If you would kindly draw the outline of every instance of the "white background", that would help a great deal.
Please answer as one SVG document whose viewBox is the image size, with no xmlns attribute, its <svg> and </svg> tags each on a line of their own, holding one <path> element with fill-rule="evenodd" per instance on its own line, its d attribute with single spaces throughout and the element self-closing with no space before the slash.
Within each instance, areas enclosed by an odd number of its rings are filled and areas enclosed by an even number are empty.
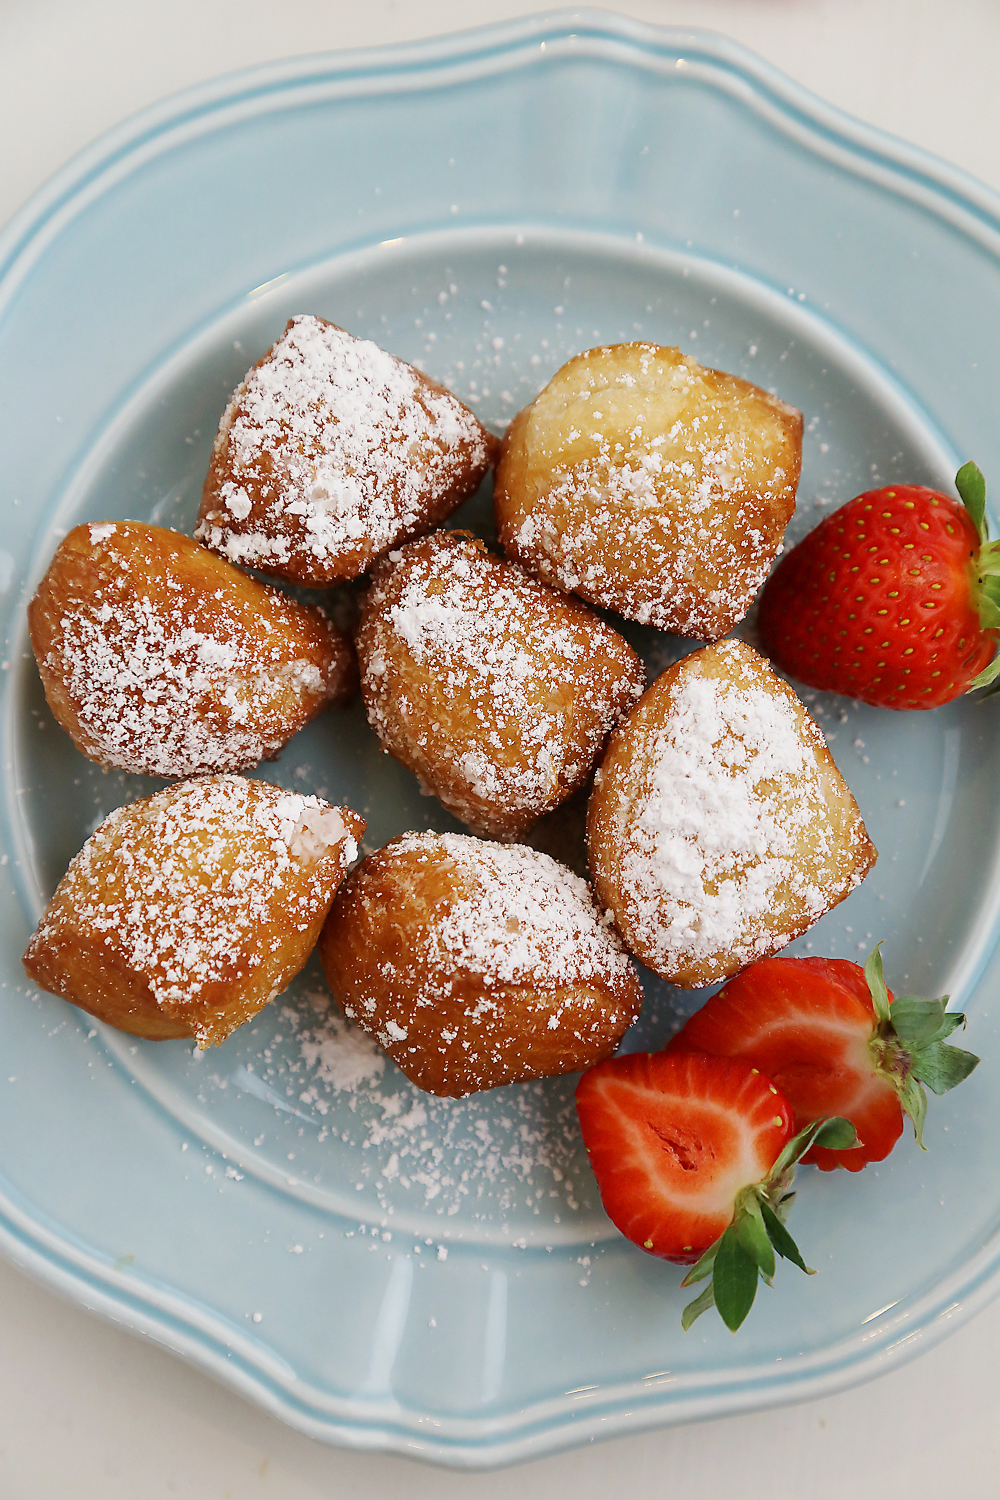
<svg viewBox="0 0 1000 1500">
<path fill-rule="evenodd" d="M 893 1493 L 954 1493 L 970 1500 L 1000 1496 L 1000 1302 L 910 1363 L 854 1391 L 788 1409 L 623 1439 L 493 1474 L 469 1475 L 432 1469 L 403 1459 L 326 1448 L 295 1433 L 168 1354 L 61 1301 L 0 1261 L 0 1500 L 157 1500 L 171 1495 L 201 1500 L 451 1497 L 580 1500 L 625 1494 L 751 1500 L 881 1500 Z M 166 0 L 0 0 L 0 225 L 73 153 L 132 112 L 182 87 L 242 66 L 296 54 L 406 40 L 529 13 L 543 6 L 488 0 Z M 1000 3 L 987 0 L 651 0 L 607 8 L 642 20 L 719 30 L 747 45 L 828 102 L 945 157 L 1000 190 Z"/>
</svg>

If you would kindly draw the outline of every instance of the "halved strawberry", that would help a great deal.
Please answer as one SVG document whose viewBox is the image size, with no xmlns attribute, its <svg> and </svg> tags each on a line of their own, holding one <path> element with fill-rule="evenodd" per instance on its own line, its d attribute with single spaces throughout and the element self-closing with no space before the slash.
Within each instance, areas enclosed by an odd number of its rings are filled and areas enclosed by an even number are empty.
<svg viewBox="0 0 1000 1500">
<path fill-rule="evenodd" d="M 684 1327 L 714 1302 L 730 1329 L 738 1328 L 752 1304 L 759 1275 L 770 1284 L 775 1268 L 775 1252 L 808 1270 L 782 1222 L 793 1195 L 788 1193 L 794 1164 L 816 1139 L 847 1147 L 855 1134 L 845 1121 L 821 1121 L 794 1138 L 791 1107 L 769 1078 L 750 1064 L 686 1051 L 615 1057 L 584 1072 L 575 1094 L 583 1137 L 607 1213 L 624 1235 L 649 1253 L 693 1268 L 683 1285 L 712 1276 L 708 1289 L 685 1310 Z"/>
<path fill-rule="evenodd" d="M 761 593 L 757 625 L 763 650 L 779 668 L 812 687 L 851 695 L 871 704 L 898 709 L 933 708 L 994 681 L 1000 671 L 997 643 L 1000 624 L 1000 544 L 988 541 L 985 480 L 971 461 L 960 468 L 955 481 L 963 503 L 922 486 L 897 484 L 862 493 L 827 517 L 780 561 Z"/>
<path fill-rule="evenodd" d="M 945 1011 L 946 1001 L 893 996 L 885 987 L 880 951 L 877 947 L 864 966 L 841 959 L 775 957 L 751 964 L 704 1004 L 667 1046 L 670 1054 L 691 1050 L 750 1062 L 768 1074 L 791 1102 L 798 1129 L 831 1113 L 850 1119 L 858 1134 L 858 1148 L 842 1152 L 815 1146 L 803 1160 L 828 1171 L 840 1165 L 855 1171 L 888 1155 L 902 1131 L 904 1112 L 910 1115 L 919 1144 L 927 1105 L 924 1085 L 941 1094 L 970 1074 L 979 1059 L 944 1041 L 966 1019 L 961 1013 Z"/>
</svg>

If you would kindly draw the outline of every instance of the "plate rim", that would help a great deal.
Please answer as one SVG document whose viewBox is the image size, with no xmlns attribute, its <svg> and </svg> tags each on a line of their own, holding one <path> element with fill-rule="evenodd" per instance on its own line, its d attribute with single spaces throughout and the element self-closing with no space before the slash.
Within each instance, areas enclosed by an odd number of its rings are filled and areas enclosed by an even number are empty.
<svg viewBox="0 0 1000 1500">
<path fill-rule="evenodd" d="M 1000 192 L 944 158 L 848 113 L 795 81 L 744 44 L 712 29 L 658 25 L 594 7 L 552 10 L 399 43 L 298 55 L 234 70 L 180 89 L 130 114 L 83 147 L 35 190 L 0 230 L 0 314 L 20 261 L 50 219 L 123 157 L 136 154 L 147 143 L 194 120 L 205 120 L 221 109 L 294 87 L 321 83 L 328 88 L 368 76 L 381 93 L 392 92 L 392 82 L 475 63 L 489 73 L 498 59 L 533 44 L 540 48 L 581 39 L 612 46 L 625 43 L 638 58 L 697 52 L 704 63 L 721 67 L 775 99 L 786 116 L 879 165 L 952 202 L 955 208 L 1000 234 Z"/>
<path fill-rule="evenodd" d="M 518 53 L 553 42 L 570 43 L 583 32 L 597 50 L 627 45 L 633 60 L 688 51 L 774 101 L 778 110 L 845 151 L 933 199 L 938 217 L 1000 235 L 1000 194 L 954 166 L 826 103 L 739 43 L 708 30 L 660 26 L 593 9 L 549 12 L 405 43 L 286 59 L 238 71 L 192 86 L 134 114 L 83 149 L 34 193 L 0 233 L 0 326 L 7 300 L 45 242 L 122 163 L 140 167 L 143 148 L 185 126 L 205 125 L 226 107 L 252 108 L 263 94 L 276 99 L 294 87 L 322 86 L 331 102 L 358 80 L 369 80 L 373 93 L 388 93 L 416 78 L 428 87 L 466 65 L 491 76 L 505 57 L 516 67 Z M 558 1397 L 536 1403 L 514 1419 L 452 1420 L 453 1429 L 493 1429 L 494 1436 L 446 1439 L 414 1411 L 411 1427 L 373 1421 L 365 1426 L 307 1410 L 289 1391 L 279 1392 L 252 1360 L 240 1368 L 218 1353 L 220 1338 L 190 1310 L 181 1321 L 158 1298 L 116 1285 L 107 1265 L 48 1232 L 0 1192 L 0 1248 L 14 1264 L 61 1295 L 117 1321 L 181 1354 L 299 1430 L 329 1442 L 415 1455 L 456 1467 L 489 1468 L 558 1451 L 600 1436 L 618 1436 L 659 1426 L 783 1404 L 844 1389 L 901 1364 L 971 1317 L 1000 1291 L 1000 1247 L 989 1241 L 946 1280 L 909 1307 L 895 1337 L 871 1338 L 864 1353 L 848 1354 L 858 1335 L 825 1348 L 824 1359 L 840 1346 L 844 1357 L 809 1375 L 789 1370 L 766 1389 L 750 1371 L 720 1409 L 717 1396 L 693 1394 L 674 1404 L 638 1401 L 640 1381 L 604 1387 L 600 1412 Z M 561 1399 L 560 1413 L 539 1415 Z"/>
</svg>

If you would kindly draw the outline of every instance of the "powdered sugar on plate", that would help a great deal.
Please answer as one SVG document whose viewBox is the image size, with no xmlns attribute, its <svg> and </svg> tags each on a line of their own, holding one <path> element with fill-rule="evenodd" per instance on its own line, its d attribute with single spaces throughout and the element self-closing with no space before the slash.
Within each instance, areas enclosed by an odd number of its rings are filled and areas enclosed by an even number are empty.
<svg viewBox="0 0 1000 1500">
<path fill-rule="evenodd" d="M 573 1094 L 574 1078 L 520 1084 L 458 1100 L 434 1097 L 408 1082 L 369 1037 L 341 1014 L 328 992 L 312 988 L 277 1007 L 277 1032 L 250 1060 L 227 1079 L 216 1074 L 201 1086 L 235 1087 L 269 1102 L 273 1110 L 257 1149 L 269 1145 L 288 1173 L 306 1173 L 305 1185 L 350 1195 L 350 1206 L 362 1218 L 376 1216 L 383 1225 L 401 1219 L 439 1234 L 446 1223 L 450 1234 L 488 1233 L 514 1244 L 572 1236 L 576 1224 L 589 1236 L 597 1201 L 593 1179 L 581 1148 Z"/>
</svg>

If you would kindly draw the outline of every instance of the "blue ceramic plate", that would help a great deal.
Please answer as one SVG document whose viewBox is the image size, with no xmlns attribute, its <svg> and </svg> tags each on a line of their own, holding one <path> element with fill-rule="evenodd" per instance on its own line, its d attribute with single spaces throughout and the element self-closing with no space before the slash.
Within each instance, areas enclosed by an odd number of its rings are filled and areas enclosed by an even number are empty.
<svg viewBox="0 0 1000 1500">
<path fill-rule="evenodd" d="M 712 1315 L 682 1335 L 680 1274 L 625 1245 L 603 1216 L 575 1133 L 571 1080 L 510 1088 L 459 1103 L 423 1097 L 332 1013 L 315 971 L 214 1054 L 117 1035 L 25 983 L 18 957 L 64 866 L 105 812 L 155 784 L 96 771 L 49 718 L 27 646 L 23 608 L 60 535 L 78 521 L 137 517 L 190 526 L 214 430 L 232 386 L 296 311 L 315 311 L 378 341 L 452 386 L 499 430 L 572 352 L 632 336 L 672 344 L 775 390 L 807 414 L 797 531 L 871 482 L 906 478 L 945 486 L 965 456 L 1000 476 L 1000 267 L 997 201 L 953 170 L 832 112 L 728 41 L 582 12 L 389 51 L 284 63 L 200 88 L 140 116 L 77 159 L 19 217 L 0 244 L 0 411 L 6 428 L 0 566 L 3 601 L 3 971 L 0 998 L 0 1246 L 42 1281 L 179 1351 L 304 1431 L 325 1439 L 483 1467 L 605 1435 L 826 1393 L 901 1361 L 981 1305 L 997 1286 L 1000 1189 L 996 942 L 1000 899 L 995 700 L 905 717 L 819 697 L 811 700 L 882 854 L 874 874 L 797 948 L 857 958 L 880 938 L 894 986 L 952 997 L 970 1016 L 969 1044 L 987 1059 L 966 1087 L 934 1103 L 924 1155 L 906 1138 L 888 1162 L 857 1177 L 802 1171 L 794 1228 L 817 1278 L 784 1267 L 735 1340 Z M 448 826 L 448 820 L 377 747 L 357 709 L 316 722 L 267 775 L 347 801 L 368 814 L 370 847 L 408 826 Z M 653 984 L 631 1046 L 660 1044 L 695 1000 Z M 636 632 L 651 667 L 661 667 L 684 643 Z"/>
</svg>

